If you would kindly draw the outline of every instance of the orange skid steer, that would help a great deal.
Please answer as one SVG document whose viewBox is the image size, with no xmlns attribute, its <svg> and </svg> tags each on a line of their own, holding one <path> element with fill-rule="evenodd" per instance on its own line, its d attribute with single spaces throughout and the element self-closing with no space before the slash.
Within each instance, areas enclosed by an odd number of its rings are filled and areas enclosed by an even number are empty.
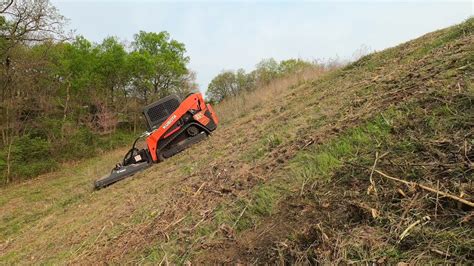
<svg viewBox="0 0 474 266">
<path fill-rule="evenodd" d="M 171 95 L 157 101 L 145 107 L 143 113 L 147 122 L 147 131 L 137 138 L 134 142 L 131 149 L 127 152 L 123 159 L 122 163 L 118 163 L 112 170 L 111 173 L 95 181 L 94 185 L 96 189 L 103 188 L 114 183 L 130 176 L 151 166 L 152 164 L 160 162 L 182 151 L 188 147 L 204 139 L 216 129 L 218 123 L 218 119 L 211 105 L 205 103 L 201 93 L 191 94 L 182 101 L 177 95 Z M 136 148 L 136 145 L 139 140 L 146 137 L 146 148 L 140 149 Z"/>
</svg>

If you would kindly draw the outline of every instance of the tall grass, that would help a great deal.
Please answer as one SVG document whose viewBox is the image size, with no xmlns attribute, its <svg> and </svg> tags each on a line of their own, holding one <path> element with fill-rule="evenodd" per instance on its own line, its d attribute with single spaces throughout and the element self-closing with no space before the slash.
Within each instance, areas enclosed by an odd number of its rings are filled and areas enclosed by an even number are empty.
<svg viewBox="0 0 474 266">
<path fill-rule="evenodd" d="M 297 72 L 274 80 L 268 84 L 251 91 L 244 91 L 234 97 L 226 98 L 215 107 L 216 111 L 220 118 L 222 124 L 226 124 L 229 122 L 250 112 L 261 105 L 272 101 L 278 95 L 286 92 L 292 87 L 297 86 L 306 82 L 311 81 L 330 71 L 340 67 L 343 64 L 335 63 L 334 62 L 330 64 L 312 65 Z"/>
</svg>

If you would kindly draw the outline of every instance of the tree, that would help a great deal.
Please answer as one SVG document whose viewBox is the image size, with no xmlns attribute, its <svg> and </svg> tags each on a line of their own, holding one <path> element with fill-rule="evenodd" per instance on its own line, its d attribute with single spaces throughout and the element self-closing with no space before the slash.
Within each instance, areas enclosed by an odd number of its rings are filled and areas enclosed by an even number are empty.
<svg viewBox="0 0 474 266">
<path fill-rule="evenodd" d="M 219 102 L 225 98 L 231 96 L 235 96 L 238 91 L 238 84 L 234 72 L 230 71 L 223 71 L 213 79 L 210 83 L 208 87 L 207 95 L 210 101 Z"/>
<path fill-rule="evenodd" d="M 37 43 L 52 39 L 56 39 L 64 37 L 63 26 L 65 22 L 65 18 L 59 14 L 58 10 L 47 0 L 14 0 L 16 1 L 10 0 L 0 4 L 0 15 L 2 18 L 0 22 L 0 38 L 8 41 L 9 45 L 3 49 L 8 49 L 19 43 Z"/>
<path fill-rule="evenodd" d="M 195 74 L 187 69 L 188 59 L 184 44 L 170 38 L 169 34 L 165 32 L 156 33 L 140 32 L 136 33 L 131 52 L 115 37 L 108 37 L 98 44 L 91 42 L 79 35 L 73 39 L 66 38 L 62 27 L 65 20 L 47 0 L 0 0 L 0 182 L 8 182 L 17 177 L 25 177 L 47 171 L 59 161 L 76 159 L 113 145 L 105 145 L 118 125 L 123 130 L 135 130 L 138 126 L 138 114 L 143 105 L 154 99 L 169 93 L 177 93 L 183 97 L 192 92 L 198 91 Z M 38 156 L 29 156 L 28 146 L 42 151 Z M 33 159 L 24 164 L 26 156 Z"/>
<path fill-rule="evenodd" d="M 20 133 L 20 130 L 23 125 L 19 121 L 29 116 L 29 112 L 25 113 L 22 109 L 22 103 L 28 100 L 28 97 L 34 95 L 34 90 L 39 87 L 38 81 L 46 80 L 48 76 L 43 64 L 33 64 L 28 59 L 28 46 L 37 43 L 45 42 L 60 38 L 63 34 L 63 30 L 64 17 L 60 15 L 55 7 L 51 5 L 48 0 L 38 0 L 34 1 L 26 0 L 9 0 L 0 4 L 0 58 L 3 67 L 0 76 L 1 103 L 0 116 L 3 144 L 7 147 L 6 158 L 6 180 L 9 181 L 11 172 L 11 153 L 14 137 Z"/>
<path fill-rule="evenodd" d="M 278 73 L 281 75 L 286 75 L 295 73 L 300 71 L 308 67 L 312 66 L 312 64 L 306 61 L 299 59 L 287 59 L 289 60 L 284 60 L 279 63 L 278 69 Z"/>
<path fill-rule="evenodd" d="M 249 91 L 255 89 L 255 76 L 253 72 L 248 74 L 246 74 L 244 69 L 239 69 L 236 71 L 224 71 L 219 74 L 211 81 L 208 87 L 207 96 L 209 100 L 215 102 L 219 102 L 226 98 L 231 96 L 235 96 L 240 93 L 244 91 Z"/>
<path fill-rule="evenodd" d="M 206 95 L 210 101 L 219 102 L 228 97 L 236 95 L 243 92 L 247 92 L 255 89 L 260 86 L 264 86 L 276 79 L 286 75 L 296 73 L 306 68 L 314 66 L 312 63 L 298 59 L 292 59 L 284 60 L 279 63 L 271 58 L 262 60 L 256 65 L 256 69 L 247 74 L 244 69 L 239 69 L 236 71 L 223 71 L 214 78 L 210 83 Z"/>
<path fill-rule="evenodd" d="M 116 37 L 107 37 L 98 47 L 97 62 L 96 66 L 96 71 L 100 76 L 102 84 L 107 89 L 106 96 L 108 93 L 108 99 L 112 105 L 114 101 L 114 94 L 116 90 L 124 88 L 128 80 L 128 70 L 126 67 L 127 53 L 122 43 L 120 43 Z"/>
<path fill-rule="evenodd" d="M 164 31 L 157 33 L 140 31 L 139 33 L 135 35 L 133 43 L 134 51 L 144 55 L 150 59 L 153 66 L 153 75 L 149 78 L 149 82 L 152 84 L 153 90 L 153 94 L 162 97 L 172 92 L 182 86 L 183 76 L 187 75 L 188 71 L 186 65 L 190 59 L 185 54 L 186 50 L 184 44 L 170 38 L 170 34 Z"/>
<path fill-rule="evenodd" d="M 279 67 L 278 63 L 275 59 L 271 58 L 268 58 L 270 59 L 264 59 L 257 64 L 256 67 L 256 76 L 258 85 L 266 85 L 276 78 L 278 77 L 279 71 L 278 73 Z"/>
<path fill-rule="evenodd" d="M 141 53 L 137 51 L 133 51 L 128 57 L 127 64 L 127 68 L 129 72 L 131 78 L 130 82 L 133 89 L 131 92 L 135 93 L 135 96 L 137 96 L 145 101 L 145 104 L 147 104 L 149 99 L 149 95 L 152 93 L 153 87 L 152 81 L 155 74 L 155 68 L 154 61 L 151 55 L 145 52 Z"/>
<path fill-rule="evenodd" d="M 177 94 L 183 99 L 190 93 L 194 93 L 199 91 L 198 85 L 196 81 L 196 73 L 193 71 L 189 71 L 187 75 L 182 76 L 181 85 L 181 86 L 176 87 L 175 92 Z"/>
</svg>

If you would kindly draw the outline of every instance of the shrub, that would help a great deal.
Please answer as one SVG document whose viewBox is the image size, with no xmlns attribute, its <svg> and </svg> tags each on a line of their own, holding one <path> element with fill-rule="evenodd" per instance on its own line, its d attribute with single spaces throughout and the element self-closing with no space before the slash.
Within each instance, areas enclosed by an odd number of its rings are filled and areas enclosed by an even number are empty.
<svg viewBox="0 0 474 266">
<path fill-rule="evenodd" d="M 8 163 L 10 164 L 10 179 L 15 179 L 32 177 L 52 170 L 56 168 L 57 164 L 51 157 L 51 144 L 47 141 L 38 137 L 31 137 L 31 135 L 25 135 L 20 137 L 15 138 L 10 148 L 7 145 L 0 153 L 0 172 L 2 172 L 2 178 L 0 181 L 3 183 L 7 182 Z M 8 162 L 8 150 L 10 149 L 10 162 Z"/>
</svg>

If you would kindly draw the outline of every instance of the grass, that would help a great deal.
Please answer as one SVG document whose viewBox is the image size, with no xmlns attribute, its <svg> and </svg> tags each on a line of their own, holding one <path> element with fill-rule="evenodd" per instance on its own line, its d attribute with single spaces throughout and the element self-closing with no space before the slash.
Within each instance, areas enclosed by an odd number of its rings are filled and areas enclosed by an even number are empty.
<svg viewBox="0 0 474 266">
<path fill-rule="evenodd" d="M 18 236 L 40 224 L 46 219 L 52 215 L 56 215 L 67 212 L 72 208 L 77 208 L 77 204 L 82 204 L 91 198 L 86 196 L 92 191 L 91 178 L 101 175 L 94 170 L 100 164 L 105 164 L 109 160 L 114 160 L 119 157 L 113 154 L 109 159 L 105 158 L 99 162 L 94 158 L 73 166 L 68 166 L 60 172 L 50 175 L 50 174 L 22 184 L 16 184 L 9 187 L 3 188 L 0 194 L 2 213 L 0 217 L 2 221 L 0 229 L 0 241 L 10 241 Z M 11 254 L 5 254 L 6 258 L 6 262 L 14 258 L 19 259 L 23 254 L 20 252 L 14 252 Z M 30 184 L 34 184 L 34 189 L 31 189 Z M 51 181 L 46 183 L 44 179 Z M 48 223 L 43 225 L 47 228 Z M 86 176 L 86 180 L 82 179 Z"/>
<path fill-rule="evenodd" d="M 290 170 L 291 174 L 289 178 L 280 177 L 277 181 L 262 184 L 254 189 L 246 199 L 239 200 L 232 204 L 221 207 L 216 224 L 220 224 L 224 223 L 231 224 L 238 232 L 256 226 L 261 219 L 272 214 L 279 201 L 283 199 L 301 186 L 301 182 L 313 182 L 316 180 L 324 180 L 329 181 L 336 169 L 341 167 L 345 159 L 355 156 L 359 153 L 361 149 L 368 150 L 373 150 L 381 138 L 387 137 L 390 127 L 381 116 L 363 126 L 353 129 L 339 137 L 322 146 L 314 147 L 307 151 L 299 152 L 288 164 L 286 168 Z"/>
<path fill-rule="evenodd" d="M 472 96 L 450 92 L 446 88 L 433 90 L 421 97 L 395 107 L 389 107 L 381 114 L 370 117 L 362 125 L 347 129 L 332 140 L 321 145 L 314 145 L 308 150 L 298 152 L 285 169 L 291 169 L 291 176 L 287 178 L 285 172 L 275 179 L 261 184 L 251 191 L 246 197 L 231 204 L 222 206 L 216 214 L 219 218 L 217 224 L 228 224 L 235 225 L 237 232 L 245 232 L 249 230 L 264 230 L 258 227 L 269 217 L 275 216 L 284 201 L 299 191 L 303 192 L 304 184 L 331 184 L 337 176 L 337 182 L 354 182 L 354 178 L 360 179 L 363 184 L 368 182 L 368 172 L 357 170 L 349 170 L 348 164 L 362 165 L 368 168 L 373 165 L 376 150 L 381 154 L 385 151 L 389 152 L 389 157 L 401 164 L 405 160 L 418 160 L 434 151 L 426 149 L 426 141 L 435 140 L 448 135 L 450 131 L 468 130 L 472 116 Z M 413 258 L 423 253 L 427 243 L 419 249 L 414 247 L 404 250 L 402 246 L 384 242 L 380 247 L 369 249 L 363 241 L 359 243 L 354 239 L 346 238 L 347 243 L 341 256 L 346 261 L 368 262 L 383 257 L 392 262 Z M 404 219 L 397 216 L 399 206 L 388 204 L 382 208 L 388 215 L 368 224 L 373 228 L 378 225 L 383 230 L 378 233 L 386 234 L 384 226 L 393 226 L 393 219 Z M 436 45 L 430 45 L 430 53 L 434 54 L 444 45 L 463 37 L 466 33 L 453 35 L 445 32 L 430 34 Z M 245 158 L 259 159 L 268 154 L 267 144 L 272 142 L 263 138 Z M 460 238 L 467 237 L 465 229 L 458 231 L 455 227 L 447 230 L 451 231 L 448 238 L 451 245 L 463 247 L 469 242 L 459 242 Z M 402 176 L 410 180 L 418 181 L 426 177 L 427 171 L 422 168 L 412 167 L 405 170 Z M 312 83 L 318 88 L 324 87 L 326 81 L 332 81 L 336 78 L 343 77 L 340 72 L 356 70 L 353 65 L 344 69 L 325 76 L 317 80 L 319 83 Z M 326 126 L 331 118 L 317 112 L 314 117 L 306 121 L 314 122 L 315 126 L 307 125 L 316 129 Z M 382 89 L 379 84 L 364 86 L 356 95 L 360 97 L 370 97 Z M 424 240 L 447 242 L 437 235 L 422 231 Z M 448 70 L 449 74 L 443 75 L 440 80 L 441 84 L 454 77 L 459 77 L 459 72 Z M 361 60 L 369 62 L 369 71 L 375 71 L 374 55 Z M 419 55 L 416 46 L 413 53 L 414 60 L 420 60 L 424 56 Z M 395 47 L 383 55 L 393 56 L 398 51 Z M 454 252 L 458 258 L 465 259 L 465 253 Z M 430 260 L 437 261 L 431 256 L 421 257 L 422 261 Z M 363 108 L 368 104 L 363 103 L 356 106 Z M 447 221 L 438 221 L 435 226 L 445 223 Z M 292 235 L 287 239 L 296 239 Z M 420 208 L 421 213 L 427 210 Z M 205 230 L 206 234 L 213 230 Z M 471 83 L 467 82 L 468 90 Z M 363 197 L 358 200 L 367 200 Z M 446 250 L 444 244 L 442 250 Z M 255 158 L 250 157 L 253 153 Z M 441 103 L 436 101 L 441 99 Z"/>
<path fill-rule="evenodd" d="M 6 174 L 6 162 L 7 150 L 0 151 L 0 186 L 8 186 L 8 183 L 24 181 L 42 174 L 54 171 L 60 169 L 66 163 L 88 158 L 92 155 L 96 155 L 122 146 L 133 141 L 136 137 L 130 132 L 118 131 L 109 136 L 99 136 L 87 130 L 80 129 L 75 135 L 70 137 L 68 143 L 60 143 L 52 144 L 42 138 L 29 135 L 22 136 L 14 140 L 11 149 L 12 156 L 10 180 L 7 183 Z"/>
<path fill-rule="evenodd" d="M 252 150 L 242 155 L 240 159 L 247 162 L 252 162 L 256 161 L 260 159 L 279 146 L 283 141 L 283 137 L 278 134 L 280 133 L 272 133 L 268 135 L 263 137 L 257 144 L 253 146 Z"/>
<path fill-rule="evenodd" d="M 298 180 L 310 180 L 319 179 L 328 180 L 335 169 L 339 167 L 350 158 L 358 156 L 363 151 L 372 151 L 377 149 L 381 139 L 386 138 L 390 130 L 390 126 L 381 115 L 374 120 L 363 126 L 348 130 L 349 131 L 327 144 L 321 146 L 313 147 L 308 151 L 299 153 L 290 163 L 289 167 L 294 172 L 295 176 Z M 390 116 L 387 112 L 384 117 Z"/>
<path fill-rule="evenodd" d="M 257 225 L 260 220 L 264 217 L 266 217 L 274 213 L 274 209 L 285 188 L 274 185 L 261 185 L 254 189 L 248 199 L 238 201 L 233 205 L 222 207 L 227 211 L 221 211 L 218 216 L 217 220 L 219 224 L 227 223 L 238 232 L 251 228 Z"/>
<path fill-rule="evenodd" d="M 322 66 L 323 67 L 309 67 L 301 71 L 294 75 L 284 77 L 272 82 L 264 87 L 232 98 L 226 99 L 216 107 L 216 112 L 222 117 L 221 122 L 224 125 L 234 121 L 238 118 L 243 118 L 254 112 L 264 104 L 267 105 L 276 99 L 280 95 L 300 85 L 315 79 L 323 75 L 336 67 L 330 66 L 326 67 Z"/>
</svg>

